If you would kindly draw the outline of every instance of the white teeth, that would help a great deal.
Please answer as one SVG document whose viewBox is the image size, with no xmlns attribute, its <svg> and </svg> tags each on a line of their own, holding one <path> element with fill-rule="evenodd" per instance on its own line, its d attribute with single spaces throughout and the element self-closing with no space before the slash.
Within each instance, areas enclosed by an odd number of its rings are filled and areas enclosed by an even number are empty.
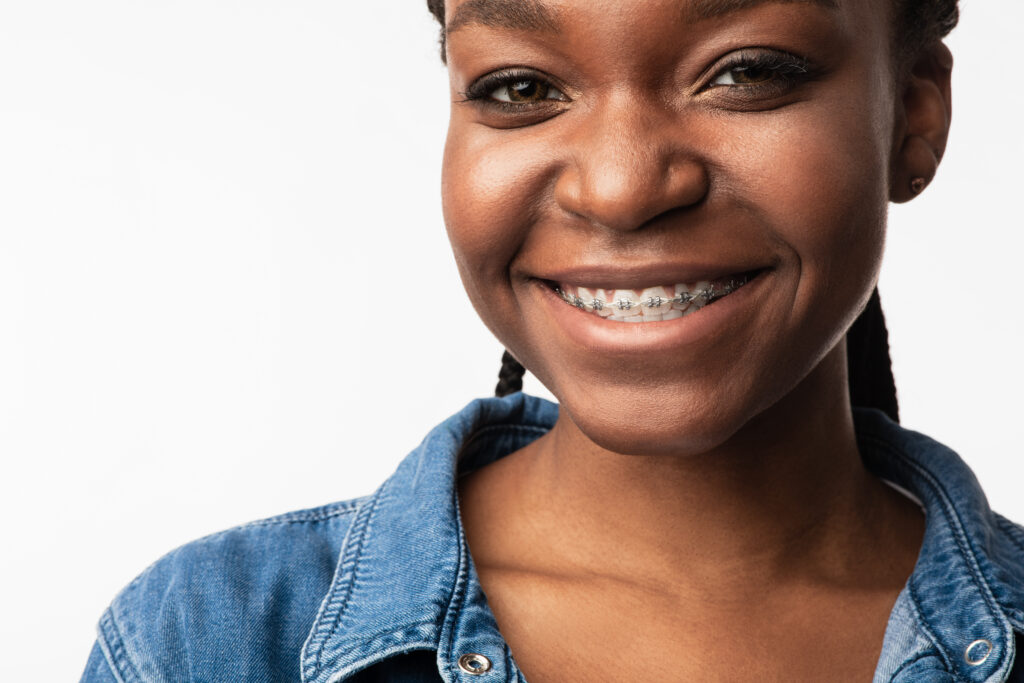
<svg viewBox="0 0 1024 683">
<path fill-rule="evenodd" d="M 692 283 L 680 283 L 668 286 L 655 286 L 637 290 L 618 289 L 612 290 L 571 285 L 560 286 L 555 290 L 567 304 L 606 319 L 619 322 L 653 322 L 676 319 L 694 313 L 710 303 L 729 294 L 747 283 L 750 278 L 744 274 L 737 278 L 715 281 L 722 283 L 717 288 L 712 281 L 703 280 Z"/>
</svg>

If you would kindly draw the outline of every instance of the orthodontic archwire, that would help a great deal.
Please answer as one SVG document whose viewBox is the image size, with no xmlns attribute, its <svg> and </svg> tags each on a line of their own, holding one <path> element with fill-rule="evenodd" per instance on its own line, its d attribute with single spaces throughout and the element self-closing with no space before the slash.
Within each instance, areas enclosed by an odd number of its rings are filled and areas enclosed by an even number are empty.
<svg viewBox="0 0 1024 683">
<path fill-rule="evenodd" d="M 697 303 L 701 305 L 706 305 L 715 299 L 731 293 L 746 283 L 742 281 L 732 280 L 719 290 L 710 285 L 695 293 L 683 292 L 671 297 L 654 296 L 641 300 L 636 300 L 628 298 L 619 298 L 612 301 L 608 301 L 598 298 L 585 299 L 577 295 L 571 295 L 556 287 L 555 292 L 566 302 L 580 309 L 597 311 L 608 307 L 623 311 L 639 308 L 658 308 L 664 305 Z"/>
</svg>

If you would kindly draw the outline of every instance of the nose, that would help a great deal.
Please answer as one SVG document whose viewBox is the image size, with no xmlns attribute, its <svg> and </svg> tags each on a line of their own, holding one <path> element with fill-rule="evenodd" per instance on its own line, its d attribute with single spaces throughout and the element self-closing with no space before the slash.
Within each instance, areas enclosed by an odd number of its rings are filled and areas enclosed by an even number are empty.
<svg viewBox="0 0 1024 683">
<path fill-rule="evenodd" d="M 706 165 L 693 150 L 693 140 L 687 135 L 680 117 L 653 114 L 635 101 L 610 105 L 581 120 L 576 134 L 569 141 L 569 160 L 554 184 L 555 199 L 562 209 L 603 228 L 619 231 L 630 231 L 643 227 L 662 214 L 701 203 L 708 191 L 709 180 Z"/>
</svg>

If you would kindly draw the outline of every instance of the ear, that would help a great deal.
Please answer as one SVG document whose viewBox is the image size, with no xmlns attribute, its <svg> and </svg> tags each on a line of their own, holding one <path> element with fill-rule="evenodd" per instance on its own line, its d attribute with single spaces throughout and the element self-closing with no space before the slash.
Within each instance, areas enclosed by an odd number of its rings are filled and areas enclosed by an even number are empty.
<svg viewBox="0 0 1024 683">
<path fill-rule="evenodd" d="M 898 100 L 894 146 L 890 177 L 890 199 L 898 203 L 909 201 L 922 191 L 933 179 L 946 146 L 951 118 L 951 73 L 953 60 L 950 51 L 943 43 L 936 41 L 933 45 L 922 51 L 901 84 L 902 92 Z"/>
</svg>

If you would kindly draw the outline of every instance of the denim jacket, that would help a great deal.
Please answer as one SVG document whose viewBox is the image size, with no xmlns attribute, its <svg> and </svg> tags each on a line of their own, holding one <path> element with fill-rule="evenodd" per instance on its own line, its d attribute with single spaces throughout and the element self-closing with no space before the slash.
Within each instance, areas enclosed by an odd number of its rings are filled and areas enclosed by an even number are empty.
<svg viewBox="0 0 1024 683">
<path fill-rule="evenodd" d="M 376 492 L 367 497 L 267 519 L 209 536 L 177 549 L 150 566 L 120 594 L 99 621 L 98 638 L 81 681 L 87 683 L 151 683 L 176 681 L 476 683 L 525 682 L 499 631 L 472 564 L 458 512 L 455 472 L 481 467 L 528 444 L 549 430 L 557 419 L 557 405 L 517 393 L 507 398 L 477 400 L 433 430 Z M 1024 530 L 991 511 L 972 473 L 954 452 L 925 436 L 902 428 L 878 412 L 857 410 L 855 415 L 859 446 L 867 468 L 919 499 L 926 513 L 926 530 L 917 564 L 891 614 L 873 683 L 969 683 L 1024 682 L 1024 668 L 1014 665 L 1016 637 L 1024 631 Z"/>
</svg>

